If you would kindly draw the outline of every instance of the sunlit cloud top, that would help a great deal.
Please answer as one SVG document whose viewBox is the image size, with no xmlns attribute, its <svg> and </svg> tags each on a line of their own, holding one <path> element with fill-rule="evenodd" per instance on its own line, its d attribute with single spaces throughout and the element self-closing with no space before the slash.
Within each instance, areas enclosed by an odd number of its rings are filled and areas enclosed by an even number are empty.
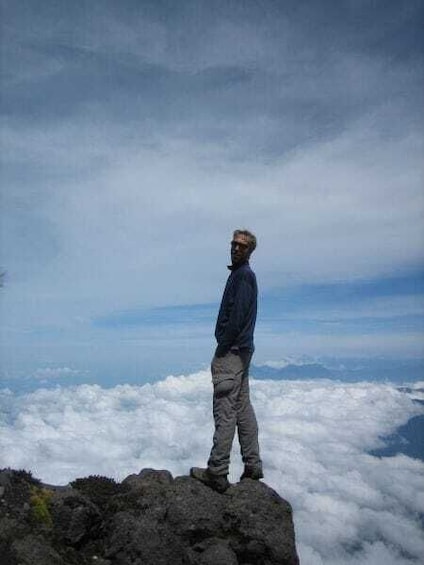
<svg viewBox="0 0 424 565">
<path fill-rule="evenodd" d="M 302 565 L 418 565 L 424 549 L 421 518 L 424 513 L 423 461 L 398 453 L 391 457 L 376 457 L 369 452 L 384 445 L 383 438 L 414 417 L 423 417 L 423 406 L 417 400 L 423 400 L 423 383 L 418 383 L 411 389 L 401 391 L 392 386 L 374 383 L 345 384 L 328 381 L 261 382 L 253 380 L 251 384 L 252 397 L 259 423 L 260 442 L 266 482 L 293 504 L 297 542 Z M 46 482 L 62 485 L 79 476 L 102 474 L 119 480 L 146 467 L 170 470 L 175 475 L 186 475 L 191 465 L 205 465 L 212 440 L 213 420 L 210 408 L 211 378 L 208 371 L 191 375 L 169 378 L 158 383 L 141 387 L 120 386 L 106 390 L 98 386 L 85 386 L 49 390 L 41 389 L 29 395 L 16 395 L 8 391 L 0 391 L 0 456 L 4 465 L 27 469 Z M 231 457 L 230 480 L 236 483 L 243 469 L 238 447 L 235 442 Z"/>
</svg>

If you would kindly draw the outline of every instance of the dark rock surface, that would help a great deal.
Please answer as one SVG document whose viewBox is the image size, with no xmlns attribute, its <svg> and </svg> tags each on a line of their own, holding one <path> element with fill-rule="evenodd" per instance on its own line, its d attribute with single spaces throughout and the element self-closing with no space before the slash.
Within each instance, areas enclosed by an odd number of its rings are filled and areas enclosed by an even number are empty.
<svg viewBox="0 0 424 565">
<path fill-rule="evenodd" d="M 0 552 L 2 565 L 275 565 L 298 565 L 295 543 L 291 506 L 264 483 L 246 480 L 232 486 L 223 494 L 218 494 L 196 480 L 186 476 L 174 478 L 168 471 L 143 470 L 137 475 L 130 475 L 121 484 L 105 477 L 93 476 L 75 481 L 66 487 L 45 486 L 25 471 L 0 470 Z"/>
</svg>

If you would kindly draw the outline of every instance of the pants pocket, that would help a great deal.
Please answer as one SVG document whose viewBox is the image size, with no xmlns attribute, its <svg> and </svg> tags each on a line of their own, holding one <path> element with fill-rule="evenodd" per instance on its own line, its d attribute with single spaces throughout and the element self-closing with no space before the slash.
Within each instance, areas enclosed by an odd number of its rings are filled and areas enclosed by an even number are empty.
<svg viewBox="0 0 424 565">
<path fill-rule="evenodd" d="M 214 387 L 214 392 L 217 396 L 221 396 L 227 394 L 233 390 L 235 382 L 235 378 L 237 370 L 236 364 L 240 362 L 237 356 L 230 352 L 223 357 L 213 357 L 211 368 L 212 376 L 212 380 Z"/>
<path fill-rule="evenodd" d="M 219 397 L 225 395 L 229 393 L 233 390 L 235 381 L 234 376 L 222 375 L 221 374 L 220 378 L 213 379 L 214 393 Z"/>
</svg>

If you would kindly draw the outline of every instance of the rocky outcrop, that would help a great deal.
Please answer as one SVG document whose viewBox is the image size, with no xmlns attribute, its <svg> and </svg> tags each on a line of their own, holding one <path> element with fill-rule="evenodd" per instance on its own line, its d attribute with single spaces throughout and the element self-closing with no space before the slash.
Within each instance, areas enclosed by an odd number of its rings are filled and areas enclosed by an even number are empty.
<svg viewBox="0 0 424 565">
<path fill-rule="evenodd" d="M 93 476 L 77 480 L 66 487 L 45 486 L 25 471 L 0 470 L 0 552 L 2 565 L 275 565 L 298 565 L 295 545 L 291 506 L 263 482 L 245 480 L 232 486 L 223 494 L 219 494 L 192 478 L 185 476 L 173 478 L 169 472 L 144 469 L 137 475 L 130 475 L 121 484 L 105 477 Z"/>
</svg>

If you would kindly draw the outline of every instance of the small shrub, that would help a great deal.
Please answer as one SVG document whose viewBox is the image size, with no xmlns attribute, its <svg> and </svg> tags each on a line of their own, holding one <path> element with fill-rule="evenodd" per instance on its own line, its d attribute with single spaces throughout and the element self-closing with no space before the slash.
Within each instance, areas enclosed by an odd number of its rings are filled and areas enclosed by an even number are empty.
<svg viewBox="0 0 424 565">
<path fill-rule="evenodd" d="M 81 492 L 91 498 L 106 497 L 112 496 L 127 490 L 124 486 L 116 482 L 114 479 L 97 475 L 90 475 L 89 477 L 77 479 L 70 483 L 73 488 Z"/>
<path fill-rule="evenodd" d="M 31 507 L 31 512 L 33 520 L 38 524 L 43 524 L 48 527 L 52 527 L 53 523 L 49 508 L 50 501 L 53 494 L 45 489 L 43 489 L 33 486 L 31 489 L 30 503 Z"/>
</svg>

